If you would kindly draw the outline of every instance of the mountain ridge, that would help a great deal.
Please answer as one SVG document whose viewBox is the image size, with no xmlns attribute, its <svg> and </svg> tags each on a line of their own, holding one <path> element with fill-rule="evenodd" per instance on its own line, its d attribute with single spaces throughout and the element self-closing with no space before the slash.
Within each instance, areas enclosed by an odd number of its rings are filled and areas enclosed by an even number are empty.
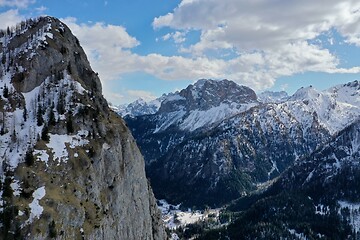
<svg viewBox="0 0 360 240">
<path fill-rule="evenodd" d="M 237 212 L 241 211 L 239 217 L 225 228 L 206 232 L 197 239 L 219 239 L 215 237 L 220 235 L 225 239 L 245 239 L 257 237 L 262 238 L 277 238 L 281 237 L 293 239 L 304 238 L 315 238 L 320 236 L 324 239 L 358 239 L 360 230 L 359 219 L 359 196 L 358 187 L 360 180 L 359 168 L 360 122 L 357 120 L 339 132 L 311 154 L 300 161 L 296 162 L 280 175 L 278 179 L 267 190 L 241 198 L 232 204 L 228 210 Z"/>
<path fill-rule="evenodd" d="M 6 239 L 43 239 L 47 238 L 78 239 L 165 239 L 166 237 L 154 196 L 145 176 L 143 157 L 124 121 L 110 110 L 101 92 L 101 83 L 96 73 L 92 70 L 78 39 L 73 35 L 68 27 L 57 19 L 52 17 L 42 17 L 38 19 L 25 21 L 17 25 L 14 31 L 3 32 L 0 40 L 3 47 L 1 52 L 2 60 L 0 65 L 2 96 L 0 100 L 2 130 L 0 139 L 1 143 L 2 164 L 1 229 L 0 237 Z"/>
<path fill-rule="evenodd" d="M 338 85 L 322 92 L 318 91 L 311 87 L 301 89 L 286 101 L 267 103 L 247 103 L 248 108 L 235 112 L 226 116 L 221 116 L 214 121 L 203 124 L 205 116 L 197 118 L 192 118 L 188 128 L 182 126 L 188 117 L 185 110 L 184 99 L 178 98 L 174 100 L 177 104 L 173 109 L 179 109 L 165 114 L 161 111 L 148 115 L 129 118 L 125 117 L 126 122 L 133 133 L 145 158 L 147 172 L 157 197 L 164 198 L 175 203 L 182 202 L 189 205 L 218 204 L 239 197 L 256 189 L 258 184 L 273 179 L 293 163 L 314 151 L 335 134 L 353 122 L 360 113 L 358 101 L 360 94 L 358 90 L 358 82 Z M 227 199 L 217 199 L 221 191 Z M 187 189 L 197 188 L 195 194 Z M 218 113 L 218 108 L 212 107 L 214 111 Z M 198 85 L 203 86 L 204 79 Z M 190 85 L 187 89 L 193 89 Z M 196 112 L 201 110 L 191 110 Z"/>
</svg>

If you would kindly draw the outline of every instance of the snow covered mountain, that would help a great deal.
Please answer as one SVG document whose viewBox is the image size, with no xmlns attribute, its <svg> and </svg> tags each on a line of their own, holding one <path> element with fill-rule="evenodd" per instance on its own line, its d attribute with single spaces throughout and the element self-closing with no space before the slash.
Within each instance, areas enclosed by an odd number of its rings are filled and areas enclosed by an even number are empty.
<svg viewBox="0 0 360 240">
<path fill-rule="evenodd" d="M 359 239 L 360 227 L 360 195 L 359 191 L 360 177 L 360 121 L 357 120 L 334 136 L 311 154 L 295 164 L 285 171 L 273 185 L 263 192 L 257 193 L 240 199 L 227 210 L 232 211 L 242 211 L 238 218 L 228 226 L 210 234 L 206 233 L 198 239 L 210 239 L 211 235 L 222 236 L 226 239 L 246 239 L 259 238 L 271 239 L 275 238 L 298 239 Z"/>
<path fill-rule="evenodd" d="M 119 115 L 133 117 L 155 114 L 159 111 L 157 115 L 162 119 L 158 121 L 158 126 L 156 131 L 160 131 L 180 123 L 180 129 L 193 131 L 204 126 L 210 125 L 223 119 L 244 111 L 258 104 L 255 92 L 248 88 L 243 86 L 237 86 L 234 82 L 226 80 L 220 81 L 201 79 L 194 84 L 179 92 L 164 94 L 160 97 L 154 100 L 147 102 L 141 99 L 139 99 L 129 104 L 117 106 L 113 108 Z"/>
<path fill-rule="evenodd" d="M 360 116 L 360 84 L 357 80 L 346 84 L 338 85 L 321 92 L 312 87 L 302 88 L 297 91 L 289 100 L 287 107 L 292 107 L 291 111 L 295 113 L 297 112 L 300 106 L 308 112 L 315 112 L 321 125 L 327 129 L 333 134 L 340 131 L 353 122 Z M 301 118 L 298 113 L 298 118 Z"/>
<path fill-rule="evenodd" d="M 147 102 L 141 98 L 140 98 L 133 102 L 129 104 L 125 104 L 112 107 L 114 111 L 118 113 L 119 115 L 123 117 L 128 116 L 133 117 L 145 115 L 154 114 L 159 110 L 161 103 L 168 95 L 165 95 L 165 94 L 160 97 L 156 99 Z"/>
<path fill-rule="evenodd" d="M 13 30 L 0 31 L 0 95 L 0 178 L 1 182 L 0 221 L 0 239 L 48 239 L 52 238 L 69 239 L 165 239 L 165 234 L 153 195 L 145 176 L 143 159 L 132 137 L 123 120 L 110 110 L 101 92 L 101 83 L 96 73 L 92 71 L 86 56 L 77 39 L 66 25 L 51 17 L 42 17 L 35 20 L 28 20 L 18 24 Z"/>
<path fill-rule="evenodd" d="M 288 93 L 284 91 L 276 92 L 269 91 L 265 91 L 259 94 L 258 93 L 258 98 L 260 102 L 265 103 L 279 103 L 287 101 L 289 97 Z"/>
<path fill-rule="evenodd" d="M 297 190 L 302 189 L 307 191 L 312 196 L 320 201 L 323 201 L 331 199 L 347 201 L 360 201 L 360 194 L 357 190 L 360 179 L 360 119 L 359 119 L 337 134 L 328 142 L 301 161 L 295 163 L 290 169 L 286 171 L 278 182 L 284 188 L 291 190 Z"/>
<path fill-rule="evenodd" d="M 161 132 L 171 127 L 177 127 L 181 130 L 188 131 L 193 131 L 202 127 L 210 126 L 210 125 L 241 112 L 245 111 L 258 104 L 255 92 L 249 88 L 244 86 L 240 86 L 231 81 L 225 80 L 219 81 L 202 79 L 184 89 L 177 93 L 167 96 L 162 102 L 157 115 L 157 126 L 153 133 Z"/>
<path fill-rule="evenodd" d="M 298 160 L 309 155 L 338 132 L 344 129 L 358 118 L 360 94 L 358 81 L 336 86 L 321 92 L 311 87 L 300 89 L 285 102 L 273 103 L 259 103 L 256 96 L 251 89 L 239 86 L 229 81 L 216 82 L 203 80 L 181 91 L 168 100 L 164 100 L 158 112 L 152 115 L 140 116 L 133 118 L 125 118 L 145 158 L 147 174 L 150 178 L 155 194 L 160 198 L 164 198 L 175 203 L 182 202 L 189 205 L 216 204 L 223 203 L 247 194 L 256 189 L 258 185 L 276 177 L 292 164 Z M 227 89 L 222 92 L 231 92 L 232 87 L 239 98 L 230 97 L 223 100 L 220 89 Z M 221 111 L 223 104 L 227 110 Z"/>
</svg>

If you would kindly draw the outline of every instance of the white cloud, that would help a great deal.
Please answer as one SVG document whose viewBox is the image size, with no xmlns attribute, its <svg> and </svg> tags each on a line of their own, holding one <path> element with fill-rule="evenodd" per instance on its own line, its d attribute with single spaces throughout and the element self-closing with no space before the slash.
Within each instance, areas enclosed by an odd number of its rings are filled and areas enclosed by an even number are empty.
<svg viewBox="0 0 360 240">
<path fill-rule="evenodd" d="M 34 9 L 39 13 L 42 13 L 46 11 L 47 10 L 48 10 L 45 6 L 41 6 L 37 8 Z"/>
<path fill-rule="evenodd" d="M 156 99 L 157 97 L 152 93 L 148 91 L 138 90 L 128 90 L 127 92 L 129 96 L 129 98 L 136 99 L 142 98 L 142 99 L 146 101 L 150 101 Z"/>
<path fill-rule="evenodd" d="M 19 14 L 18 10 L 8 10 L 8 11 L 1 13 L 0 14 L 0 29 L 5 29 L 9 26 L 15 26 L 15 25 L 25 19 Z"/>
<path fill-rule="evenodd" d="M 160 28 L 166 26 L 170 26 L 173 20 L 173 15 L 172 13 L 168 13 L 168 14 L 154 19 L 154 20 L 153 24 L 154 28 Z"/>
<path fill-rule="evenodd" d="M 107 101 L 108 101 L 110 105 L 115 105 L 113 104 L 118 105 L 116 104 L 122 103 L 127 100 L 125 96 L 119 93 L 109 92 L 107 92 L 107 97 L 106 95 Z"/>
<path fill-rule="evenodd" d="M 154 19 L 153 24 L 154 28 L 160 28 L 166 26 L 176 29 L 184 29 L 186 30 L 197 29 L 202 31 L 201 41 L 196 45 L 202 45 L 202 49 L 218 47 L 214 44 L 208 45 L 214 41 L 228 44 L 242 50 L 265 49 L 273 49 L 288 43 L 312 39 L 324 32 L 334 28 L 339 31 L 352 42 L 360 36 L 354 33 L 359 33 L 360 27 L 358 23 L 360 20 L 360 2 L 356 0 L 339 1 L 337 0 L 328 0 L 325 5 L 322 1 L 305 0 L 301 1 L 269 1 L 261 0 L 257 1 L 237 0 L 204 0 L 184 1 L 172 12 Z"/>
<path fill-rule="evenodd" d="M 0 0 L 0 7 L 10 7 L 25 8 L 32 4 L 36 2 L 35 0 Z"/>
<path fill-rule="evenodd" d="M 113 92 L 113 90 L 106 91 L 106 86 L 104 92 L 107 92 L 106 97 L 108 101 L 111 105 L 117 105 L 132 102 L 139 99 L 140 98 L 146 101 L 150 101 L 156 99 L 157 97 L 152 92 L 141 90 L 127 90 L 120 93 L 118 92 Z"/>
<path fill-rule="evenodd" d="M 188 58 L 181 56 L 164 56 L 156 53 L 143 56 L 131 52 L 131 48 L 135 47 L 140 43 L 128 34 L 125 29 L 119 26 L 112 26 L 96 23 L 92 25 L 77 24 L 75 19 L 66 19 L 67 23 L 78 37 L 89 57 L 95 71 L 99 72 L 102 81 L 106 81 L 120 79 L 123 74 L 137 72 L 144 72 L 155 76 L 164 80 L 173 80 L 206 78 L 221 79 L 226 78 L 231 79 L 241 84 L 247 85 L 257 90 L 262 90 L 271 87 L 277 78 L 283 76 L 289 76 L 293 74 L 308 71 L 318 71 L 331 73 L 340 72 L 359 72 L 358 68 L 348 69 L 337 69 L 338 59 L 326 49 L 322 49 L 318 46 L 309 44 L 305 41 L 294 43 L 290 43 L 273 50 L 249 52 L 245 52 L 230 60 L 211 58 L 204 56 L 197 56 L 193 58 Z"/>
<path fill-rule="evenodd" d="M 176 32 L 168 33 L 161 38 L 165 41 L 166 41 L 170 39 L 174 39 L 172 40 L 177 44 L 178 44 L 182 43 L 186 41 L 186 37 L 185 39 L 186 34 L 185 32 L 175 31 Z"/>
<path fill-rule="evenodd" d="M 360 2 L 356 0 L 328 0 L 325 5 L 322 1 L 305 0 L 301 1 L 271 1 L 261 0 L 257 1 L 237 0 L 182 0 L 178 7 L 166 15 L 155 18 L 153 22 L 153 28 L 169 27 L 178 31 L 190 31 L 195 30 L 201 32 L 200 40 L 186 48 L 181 48 L 180 52 L 192 53 L 193 59 L 186 59 L 196 69 L 196 73 L 186 68 L 187 64 L 182 64 L 182 69 L 177 73 L 175 69 L 173 75 L 181 74 L 186 69 L 190 71 L 186 72 L 195 76 L 203 74 L 212 77 L 229 78 L 248 85 L 257 89 L 262 89 L 271 86 L 277 78 L 307 71 L 333 73 L 360 73 L 360 67 L 347 68 L 338 68 L 340 60 L 328 50 L 315 41 L 312 45 L 309 40 L 314 40 L 321 35 L 336 30 L 345 38 L 346 42 L 360 46 Z M 234 54 L 234 58 L 228 61 L 210 58 L 209 51 L 231 50 Z M 166 72 L 162 75 L 171 75 Z M 196 61 L 200 59 L 203 63 Z"/>
<path fill-rule="evenodd" d="M 140 44 L 135 38 L 130 36 L 126 31 L 124 27 L 98 22 L 94 24 L 77 24 L 76 18 L 67 18 L 63 20 L 72 30 L 80 39 L 86 39 L 87 47 L 93 50 L 93 49 L 116 48 L 121 49 L 132 48 Z"/>
<path fill-rule="evenodd" d="M 166 56 L 156 53 L 145 55 L 134 54 L 133 49 L 141 43 L 134 37 L 129 35 L 124 27 L 99 23 L 78 24 L 75 18 L 68 18 L 64 20 L 79 39 L 87 54 L 94 70 L 99 72 L 102 81 L 120 80 L 123 75 L 128 73 L 143 72 L 164 80 L 184 80 L 204 78 L 222 79 L 226 78 L 251 87 L 257 90 L 263 90 L 272 86 L 277 78 L 305 72 L 348 73 L 360 73 L 360 67 L 354 67 L 349 69 L 339 67 L 340 60 L 333 54 L 314 40 L 318 36 L 335 29 L 349 42 L 360 45 L 360 28 L 356 22 L 360 21 L 359 11 L 356 11 L 360 6 L 356 1 L 340 1 L 330 0 L 327 4 L 306 0 L 299 2 L 278 1 L 277 3 L 263 0 L 256 1 L 222 0 L 183 0 L 173 12 L 155 19 L 153 23 L 154 28 L 171 27 L 174 31 L 160 38 L 165 41 L 170 39 L 180 45 L 179 50 L 184 52 L 191 53 L 191 57 L 177 56 Z M 200 40 L 186 49 L 182 46 L 188 32 L 194 30 L 201 31 Z M 224 50 L 231 51 L 233 57 L 225 59 L 208 54 L 208 50 Z M 107 97 L 111 96 L 113 90 L 104 89 L 104 93 Z M 116 98 L 128 98 L 132 95 L 128 92 Z M 130 92 L 134 95 L 140 92 Z"/>
<path fill-rule="evenodd" d="M 67 18 L 62 20 L 70 27 L 72 31 L 79 39 L 92 64 L 94 69 L 100 73 L 102 80 L 111 80 L 119 78 L 120 74 L 126 72 L 133 70 L 131 66 L 135 63 L 130 60 L 133 58 L 133 54 L 128 50 L 140 44 L 135 38 L 129 35 L 123 26 L 109 25 L 103 23 L 85 24 L 78 24 L 75 18 Z"/>
</svg>

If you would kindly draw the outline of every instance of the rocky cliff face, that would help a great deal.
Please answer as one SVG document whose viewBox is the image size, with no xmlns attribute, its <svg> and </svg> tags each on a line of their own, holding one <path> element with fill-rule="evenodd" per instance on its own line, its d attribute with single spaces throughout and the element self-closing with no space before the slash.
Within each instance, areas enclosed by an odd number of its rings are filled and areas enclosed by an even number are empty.
<svg viewBox="0 0 360 240">
<path fill-rule="evenodd" d="M 63 239 L 165 239 L 165 233 L 152 191 L 145 176 L 143 159 L 131 134 L 122 119 L 110 110 L 101 93 L 101 85 L 97 74 L 93 72 L 77 38 L 72 35 L 68 27 L 55 18 L 45 17 L 35 20 L 29 20 L 18 25 L 14 31 L 6 31 L 1 34 L 2 53 L 0 88 L 3 96 L 0 100 L 1 120 L 1 148 L 0 152 L 2 169 L 1 239 L 46 239 L 50 238 Z"/>
</svg>

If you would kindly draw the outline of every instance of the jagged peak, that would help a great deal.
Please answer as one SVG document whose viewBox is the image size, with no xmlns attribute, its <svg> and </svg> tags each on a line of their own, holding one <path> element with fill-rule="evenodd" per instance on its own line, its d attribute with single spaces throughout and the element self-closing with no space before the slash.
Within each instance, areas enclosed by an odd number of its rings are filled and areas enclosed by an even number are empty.
<svg viewBox="0 0 360 240">
<path fill-rule="evenodd" d="M 96 90 L 96 92 L 101 93 L 101 86 L 100 81 L 95 72 L 91 70 L 91 67 L 86 55 L 80 44 L 79 40 L 74 36 L 69 28 L 57 18 L 47 16 L 34 19 L 30 19 L 22 22 L 11 29 L 5 31 L 0 38 L 0 56 L 1 58 L 0 75 L 11 74 L 11 81 L 20 92 L 29 92 L 46 80 L 47 78 L 67 73 L 72 76 L 72 79 L 79 82 L 82 86 L 88 90 Z"/>
<path fill-rule="evenodd" d="M 306 100 L 316 98 L 320 96 L 321 94 L 321 92 L 316 89 L 311 85 L 307 87 L 302 87 L 295 92 L 289 99 L 291 101 L 302 100 Z"/>
<path fill-rule="evenodd" d="M 179 110 L 191 111 L 192 110 L 198 110 L 202 111 L 225 104 L 244 104 L 257 102 L 257 97 L 255 92 L 251 89 L 247 87 L 239 85 L 232 81 L 226 79 L 222 80 L 200 79 L 195 83 L 190 85 L 186 88 L 177 93 L 170 95 L 163 101 L 159 111 L 166 112 L 171 112 Z"/>
<path fill-rule="evenodd" d="M 357 80 L 355 80 L 344 84 L 340 84 L 335 86 L 328 89 L 327 88 L 327 92 L 336 92 L 340 90 L 341 89 L 348 89 L 353 91 L 357 91 L 360 90 L 360 82 Z"/>
<path fill-rule="evenodd" d="M 147 103 L 144 99 L 140 97 L 141 98 L 136 99 L 133 103 L 130 103 L 130 105 L 133 104 L 138 104 L 145 105 Z"/>
<path fill-rule="evenodd" d="M 343 84 L 344 88 L 345 86 L 348 87 L 354 87 L 358 88 L 360 86 L 360 82 L 358 80 L 354 80 L 354 81 L 346 83 L 347 84 Z"/>
<path fill-rule="evenodd" d="M 240 85 L 231 80 L 225 79 L 220 80 L 206 79 L 200 79 L 193 84 L 188 86 L 190 88 L 197 89 L 210 88 L 222 86 L 230 86 L 236 88 L 244 88 L 249 89 L 251 88 L 241 85 Z"/>
</svg>

